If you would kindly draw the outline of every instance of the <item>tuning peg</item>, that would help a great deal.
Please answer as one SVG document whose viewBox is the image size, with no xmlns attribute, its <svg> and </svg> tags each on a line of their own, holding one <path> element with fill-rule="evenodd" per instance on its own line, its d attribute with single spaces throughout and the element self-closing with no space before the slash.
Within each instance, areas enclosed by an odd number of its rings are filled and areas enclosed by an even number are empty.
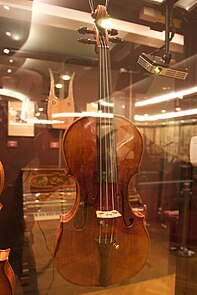
<svg viewBox="0 0 197 295">
<path fill-rule="evenodd" d="M 89 39 L 80 38 L 79 37 L 78 42 L 85 44 L 89 44 L 87 45 L 92 44 L 96 44 L 96 41 L 94 40 L 92 40 L 88 38 Z"/>
<path fill-rule="evenodd" d="M 111 37 L 110 36 L 109 41 L 113 43 L 118 43 L 123 42 L 123 39 L 119 37 Z"/>
<path fill-rule="evenodd" d="M 78 29 L 76 30 L 81 34 L 85 35 L 86 34 L 94 34 L 94 31 L 86 27 L 81 27 Z"/>
<path fill-rule="evenodd" d="M 108 29 L 108 33 L 110 36 L 114 36 L 118 35 L 118 30 L 114 29 L 110 29 L 109 31 Z"/>
</svg>

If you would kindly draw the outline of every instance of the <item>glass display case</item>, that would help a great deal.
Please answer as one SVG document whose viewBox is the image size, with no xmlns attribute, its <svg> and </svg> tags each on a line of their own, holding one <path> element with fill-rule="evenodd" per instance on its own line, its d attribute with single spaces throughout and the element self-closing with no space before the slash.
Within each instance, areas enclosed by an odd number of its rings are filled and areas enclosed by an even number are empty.
<svg viewBox="0 0 197 295">
<path fill-rule="evenodd" d="M 197 11 L 197 1 L 165 0 L 103 1 L 19 0 L 0 1 L 1 42 L 0 51 L 0 273 L 0 295 L 100 294 L 193 295 L 197 293 L 197 226 L 197 82 L 197 39 L 195 31 Z"/>
</svg>

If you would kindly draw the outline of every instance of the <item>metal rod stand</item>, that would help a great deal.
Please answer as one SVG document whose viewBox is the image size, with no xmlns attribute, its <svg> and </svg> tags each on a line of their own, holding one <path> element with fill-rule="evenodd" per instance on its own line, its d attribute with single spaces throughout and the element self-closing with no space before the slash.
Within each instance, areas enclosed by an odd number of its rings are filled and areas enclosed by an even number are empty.
<svg viewBox="0 0 197 295">
<path fill-rule="evenodd" d="M 182 216 L 182 234 L 181 245 L 179 246 L 171 247 L 171 249 L 172 253 L 178 256 L 185 257 L 191 257 L 195 255 L 195 253 L 193 250 L 189 249 L 187 243 L 188 245 L 187 238 L 188 240 L 189 222 L 189 213 L 191 194 L 190 183 L 185 181 L 183 191 L 182 190 L 183 195 L 183 199 Z"/>
</svg>

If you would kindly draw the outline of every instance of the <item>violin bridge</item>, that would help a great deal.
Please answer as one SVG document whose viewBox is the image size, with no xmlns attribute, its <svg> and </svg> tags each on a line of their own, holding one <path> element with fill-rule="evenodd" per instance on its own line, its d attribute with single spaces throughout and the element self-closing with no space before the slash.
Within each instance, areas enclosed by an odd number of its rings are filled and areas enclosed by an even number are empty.
<svg viewBox="0 0 197 295">
<path fill-rule="evenodd" d="M 113 218 L 120 217 L 121 215 L 117 210 L 105 211 L 101 211 L 97 210 L 96 213 L 97 218 Z"/>
</svg>

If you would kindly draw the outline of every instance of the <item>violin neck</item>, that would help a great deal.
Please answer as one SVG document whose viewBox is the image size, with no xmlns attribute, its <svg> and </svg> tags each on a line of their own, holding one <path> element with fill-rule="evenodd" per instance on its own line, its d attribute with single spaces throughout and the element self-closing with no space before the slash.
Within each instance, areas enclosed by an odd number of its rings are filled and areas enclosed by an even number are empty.
<svg viewBox="0 0 197 295">
<path fill-rule="evenodd" d="M 102 41 L 100 45 L 99 48 L 99 97 L 98 110 L 103 112 L 106 113 L 114 113 L 114 107 L 112 95 L 112 91 L 111 72 L 111 66 L 110 61 L 109 46 L 105 44 L 105 41 Z M 102 39 L 102 35 L 100 38 Z"/>
<path fill-rule="evenodd" d="M 99 50 L 99 97 L 98 110 L 106 115 L 99 120 L 97 128 L 97 132 L 99 141 L 98 151 L 99 149 L 99 161 L 98 165 L 99 169 L 99 174 L 100 182 L 111 183 L 117 182 L 118 173 L 117 169 L 116 146 L 115 134 L 114 121 L 114 105 L 112 95 L 111 70 L 110 61 L 109 46 L 105 44 L 104 40 L 101 35 Z"/>
</svg>

